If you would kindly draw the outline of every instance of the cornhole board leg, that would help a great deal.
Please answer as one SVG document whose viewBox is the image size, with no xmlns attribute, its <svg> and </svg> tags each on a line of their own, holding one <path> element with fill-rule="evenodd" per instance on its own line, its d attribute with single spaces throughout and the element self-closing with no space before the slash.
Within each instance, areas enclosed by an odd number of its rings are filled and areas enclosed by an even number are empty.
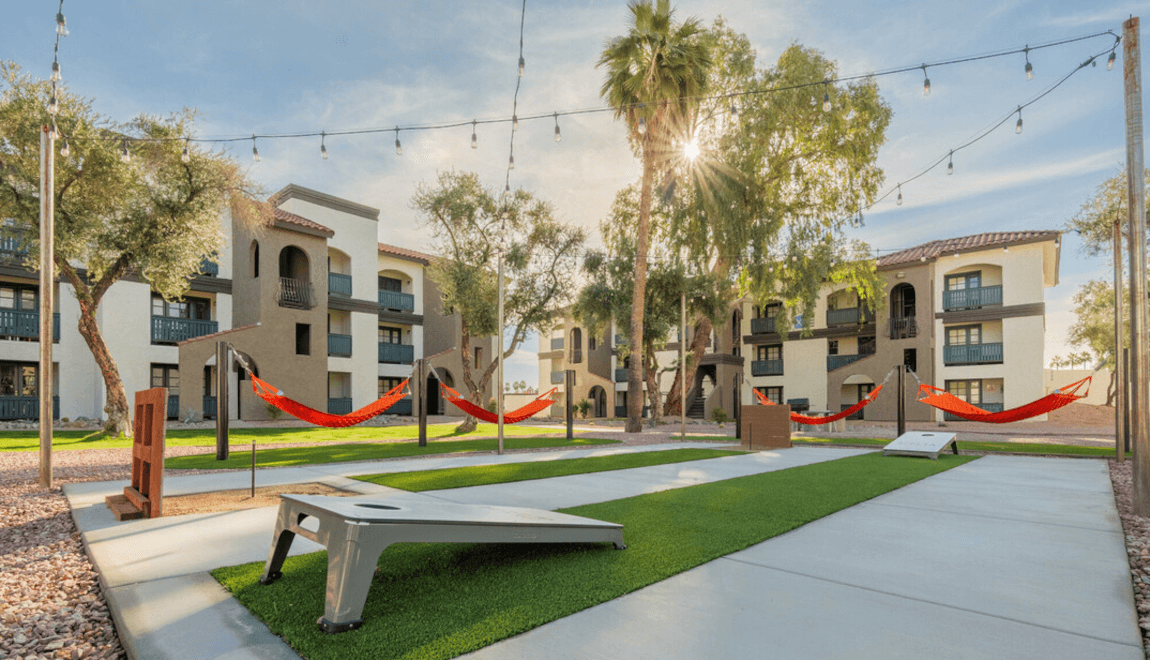
<svg viewBox="0 0 1150 660">
<path fill-rule="evenodd" d="M 958 451 L 955 433 L 919 432 L 907 432 L 884 447 L 883 452 L 884 457 L 895 455 L 902 456 L 925 457 L 935 460 L 949 446 L 956 456 Z"/>
<path fill-rule="evenodd" d="M 316 622 L 324 632 L 335 633 L 356 629 L 362 625 L 362 615 L 376 566 L 384 549 L 394 543 L 612 543 L 617 549 L 624 549 L 622 525 L 537 509 L 422 502 L 417 506 L 366 501 L 349 501 L 344 498 L 324 496 L 282 495 L 271 547 L 260 584 L 269 585 L 281 577 L 283 564 L 296 534 L 324 546 L 329 554 L 324 616 Z M 317 519 L 313 530 L 300 525 L 309 517 Z"/>
</svg>

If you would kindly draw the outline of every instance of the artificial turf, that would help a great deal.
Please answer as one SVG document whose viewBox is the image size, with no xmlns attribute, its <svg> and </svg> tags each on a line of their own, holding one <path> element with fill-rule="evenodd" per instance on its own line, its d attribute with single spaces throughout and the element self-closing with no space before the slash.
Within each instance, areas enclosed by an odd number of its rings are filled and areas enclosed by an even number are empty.
<svg viewBox="0 0 1150 660">
<path fill-rule="evenodd" d="M 363 616 L 363 628 L 332 636 L 319 631 L 315 619 L 323 613 L 327 563 L 324 551 L 286 559 L 282 578 L 268 587 L 258 584 L 263 562 L 217 569 L 211 573 L 259 618 L 309 660 L 344 658 L 451 658 L 638 589 L 714 559 L 745 548 L 842 509 L 976 458 L 944 455 L 936 461 L 899 457 L 884 457 L 876 453 L 562 510 L 567 513 L 624 524 L 627 549 L 619 552 L 606 545 L 398 544 L 384 551 Z"/>
<path fill-rule="evenodd" d="M 980 441 L 957 441 L 959 451 L 969 451 L 1010 454 L 1010 453 L 1106 457 L 1113 457 L 1116 450 L 1112 447 L 1081 446 L 1053 444 Z M 884 446 L 893 441 L 888 439 L 842 438 L 831 439 L 823 438 L 796 438 L 791 441 L 795 444 L 841 444 L 875 446 Z M 1132 456 L 1129 451 L 1126 456 Z"/>
<path fill-rule="evenodd" d="M 346 442 L 351 440 L 378 441 L 412 439 L 418 436 L 418 425 L 398 425 L 382 427 L 325 428 L 321 427 L 233 428 L 229 430 L 230 444 L 240 446 L 258 444 L 309 442 Z M 126 448 L 131 446 L 132 438 L 111 436 L 101 431 L 53 431 L 53 450 Z M 215 428 L 168 430 L 165 435 L 166 446 L 216 446 Z M 7 431 L 0 434 L 0 451 L 39 451 L 39 431 Z M 457 423 L 427 425 L 428 439 L 494 436 L 498 433 L 494 424 L 479 424 L 474 432 L 462 434 L 456 432 Z M 564 429 L 552 428 L 524 427 L 505 425 L 504 436 L 533 436 L 565 433 Z"/>
<path fill-rule="evenodd" d="M 356 476 L 354 479 L 414 492 L 511 482 L 675 463 L 735 455 L 745 452 L 692 448 L 641 452 L 606 456 L 516 463 Z"/>
<path fill-rule="evenodd" d="M 281 467 L 314 464 L 386 459 L 411 456 L 497 450 L 497 439 L 487 439 L 440 441 L 429 442 L 424 448 L 413 442 L 337 444 L 256 450 L 256 467 Z M 215 469 L 246 468 L 251 466 L 251 449 L 245 451 L 230 450 L 228 459 L 219 462 L 212 453 L 165 458 L 164 467 L 170 469 Z M 504 449 L 526 449 L 560 447 L 584 447 L 607 444 L 618 444 L 618 440 L 583 438 L 568 440 L 563 437 L 506 437 L 504 441 Z"/>
</svg>

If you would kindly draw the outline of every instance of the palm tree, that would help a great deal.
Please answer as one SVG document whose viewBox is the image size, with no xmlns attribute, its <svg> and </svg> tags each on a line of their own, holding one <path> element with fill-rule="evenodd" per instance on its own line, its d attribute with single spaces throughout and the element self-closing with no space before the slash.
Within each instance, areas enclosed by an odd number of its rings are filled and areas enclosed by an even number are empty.
<svg viewBox="0 0 1150 660">
<path fill-rule="evenodd" d="M 640 193 L 640 209 L 636 237 L 636 258 L 629 339 L 630 363 L 628 386 L 626 432 L 641 431 L 642 387 L 642 347 L 649 224 L 653 181 L 657 170 L 667 165 L 677 138 L 690 123 L 690 115 L 704 91 L 712 62 L 709 50 L 700 37 L 703 31 L 697 19 L 691 18 L 680 24 L 674 22 L 669 0 L 632 0 L 628 5 L 634 22 L 627 34 L 614 38 L 607 43 L 598 64 L 608 70 L 600 94 L 615 110 L 616 118 L 626 119 L 631 144 L 643 165 Z"/>
</svg>

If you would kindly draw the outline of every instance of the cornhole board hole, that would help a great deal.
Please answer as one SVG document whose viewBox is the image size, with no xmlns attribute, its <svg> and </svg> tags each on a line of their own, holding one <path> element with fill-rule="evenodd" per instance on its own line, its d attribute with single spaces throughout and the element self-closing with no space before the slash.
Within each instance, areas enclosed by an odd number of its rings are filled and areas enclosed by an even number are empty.
<svg viewBox="0 0 1150 660">
<path fill-rule="evenodd" d="M 135 392 L 131 477 L 131 485 L 124 488 L 123 495 L 106 496 L 106 504 L 118 520 L 158 517 L 162 516 L 163 465 L 167 411 L 167 389 L 162 387 Z"/>
<path fill-rule="evenodd" d="M 898 455 L 902 456 L 925 457 L 936 460 L 949 444 L 956 456 L 958 452 L 955 433 L 919 432 L 907 432 L 884 447 L 882 452 L 884 456 Z"/>
<path fill-rule="evenodd" d="M 376 566 L 382 551 L 391 544 L 411 542 L 430 543 L 611 543 L 618 549 L 624 549 L 622 525 L 554 512 L 534 509 L 460 504 L 430 501 L 417 503 L 353 500 L 339 497 L 307 495 L 282 495 L 268 559 L 260 583 L 267 586 L 282 576 L 281 569 L 296 533 L 327 548 L 328 566 L 324 615 L 317 622 L 323 631 L 333 633 L 353 630 L 362 626 L 362 615 Z M 317 519 L 306 528 L 301 525 L 308 517 Z"/>
<path fill-rule="evenodd" d="M 790 405 L 747 405 L 742 407 L 741 431 L 743 436 L 740 443 L 741 447 L 750 450 L 788 448 L 792 446 L 791 438 Z"/>
</svg>

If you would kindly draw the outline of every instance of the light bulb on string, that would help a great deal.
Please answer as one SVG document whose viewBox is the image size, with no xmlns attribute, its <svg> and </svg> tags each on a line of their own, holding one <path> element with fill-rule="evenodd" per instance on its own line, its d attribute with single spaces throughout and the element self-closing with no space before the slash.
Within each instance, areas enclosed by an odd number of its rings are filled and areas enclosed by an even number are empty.
<svg viewBox="0 0 1150 660">
<path fill-rule="evenodd" d="M 927 257 L 924 255 L 920 257 L 920 262 L 924 263 L 927 261 Z"/>
<path fill-rule="evenodd" d="M 122 145 L 120 154 L 120 158 L 121 162 L 125 163 L 129 163 L 131 158 L 130 153 L 126 139 L 122 141 Z"/>
<path fill-rule="evenodd" d="M 898 193 L 896 201 L 896 205 L 897 205 L 901 206 L 903 202 L 903 197 L 901 191 L 901 184 L 899 184 L 898 187 Z"/>
<path fill-rule="evenodd" d="M 395 129 L 396 138 L 395 141 L 395 149 L 397 155 L 402 155 L 402 149 L 399 137 L 399 129 L 397 126 Z"/>
<path fill-rule="evenodd" d="M 733 121 L 738 121 L 739 109 L 736 102 L 732 101 L 729 108 L 730 116 Z"/>
<path fill-rule="evenodd" d="M 516 114 L 513 114 L 512 120 L 513 124 L 513 130 L 518 130 L 519 128 L 519 122 L 518 118 Z"/>
<path fill-rule="evenodd" d="M 949 160 L 947 168 L 947 174 L 952 175 L 954 170 L 953 163 L 953 149 L 950 153 Z"/>
<path fill-rule="evenodd" d="M 476 126 L 477 122 L 473 119 L 472 123 L 473 127 L 471 138 L 471 149 L 477 149 L 477 139 Z"/>
<path fill-rule="evenodd" d="M 829 95 L 829 82 L 824 81 L 824 87 L 823 110 L 828 113 L 831 109 L 831 103 Z"/>
<path fill-rule="evenodd" d="M 646 130 L 646 123 L 644 117 L 640 116 L 637 123 L 637 132 L 641 135 L 645 134 Z"/>
<path fill-rule="evenodd" d="M 514 157 L 512 154 L 509 158 L 509 164 L 508 169 L 510 170 L 514 170 L 515 168 L 515 164 Z"/>
<path fill-rule="evenodd" d="M 190 160 L 190 154 L 188 144 L 189 140 L 185 138 L 185 144 L 182 151 L 181 158 L 182 163 L 188 163 Z"/>
<path fill-rule="evenodd" d="M 927 72 L 926 65 L 923 63 L 922 68 L 924 72 L 924 81 L 923 86 L 924 92 L 924 96 L 929 96 L 931 89 L 931 83 L 929 77 L 927 77 Z"/>
<path fill-rule="evenodd" d="M 59 138 L 60 134 L 54 118 L 51 123 L 49 133 L 49 137 L 54 140 Z"/>
<path fill-rule="evenodd" d="M 53 82 L 57 82 L 61 80 L 61 69 L 60 65 L 58 61 L 54 61 L 52 64 L 50 80 Z"/>
<path fill-rule="evenodd" d="M 1107 62 L 1107 71 L 1112 70 L 1116 60 L 1116 52 L 1112 50 L 1109 55 Z"/>
<path fill-rule="evenodd" d="M 62 146 L 60 151 L 60 155 L 65 158 L 70 157 L 70 151 L 69 144 L 67 138 L 64 138 Z"/>
<path fill-rule="evenodd" d="M 256 138 L 253 133 L 252 139 L 253 143 L 252 150 L 252 157 L 254 162 L 260 162 L 261 158 L 256 144 Z"/>
<path fill-rule="evenodd" d="M 325 142 L 326 136 L 325 132 L 321 131 L 321 158 L 325 160 L 329 159 L 328 153 Z"/>
<path fill-rule="evenodd" d="M 1016 125 L 1016 134 L 1021 134 L 1023 131 L 1023 120 L 1021 116 L 1021 108 L 1018 108 L 1018 114 L 1019 116 Z"/>
<path fill-rule="evenodd" d="M 49 102 L 47 106 L 47 110 L 51 115 L 55 116 L 58 112 L 59 108 L 57 98 L 54 92 L 50 97 Z"/>
<path fill-rule="evenodd" d="M 554 138 L 556 142 L 560 142 L 562 139 L 560 128 L 558 122 L 558 113 L 554 113 L 555 125 L 554 134 Z"/>
<path fill-rule="evenodd" d="M 518 76 L 523 77 L 524 72 L 525 62 L 524 58 L 520 55 L 518 65 Z"/>
<path fill-rule="evenodd" d="M 60 36 L 67 36 L 70 34 L 66 24 L 66 18 L 62 12 L 58 12 L 56 16 L 56 24 L 57 22 L 56 34 Z"/>
</svg>

